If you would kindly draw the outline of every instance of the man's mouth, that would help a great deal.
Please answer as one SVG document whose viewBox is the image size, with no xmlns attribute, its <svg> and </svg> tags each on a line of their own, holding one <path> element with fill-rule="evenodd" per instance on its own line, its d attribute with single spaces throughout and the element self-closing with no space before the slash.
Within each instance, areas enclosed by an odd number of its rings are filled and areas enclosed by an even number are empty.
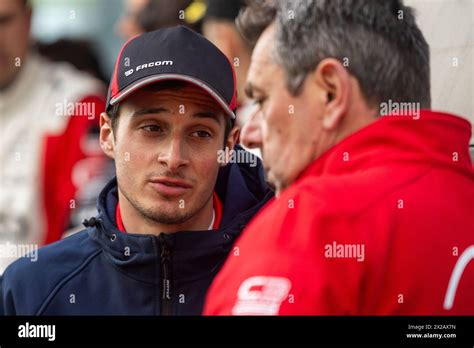
<svg viewBox="0 0 474 348">
<path fill-rule="evenodd" d="M 155 178 L 150 180 L 150 182 L 156 183 L 160 183 L 164 185 L 175 187 L 192 188 L 192 185 L 186 181 L 184 180 L 169 178 Z"/>
<path fill-rule="evenodd" d="M 167 178 L 158 178 L 149 180 L 149 183 L 153 188 L 155 190 L 162 195 L 167 196 L 178 196 L 183 194 L 193 187 L 191 184 L 183 180 Z"/>
</svg>

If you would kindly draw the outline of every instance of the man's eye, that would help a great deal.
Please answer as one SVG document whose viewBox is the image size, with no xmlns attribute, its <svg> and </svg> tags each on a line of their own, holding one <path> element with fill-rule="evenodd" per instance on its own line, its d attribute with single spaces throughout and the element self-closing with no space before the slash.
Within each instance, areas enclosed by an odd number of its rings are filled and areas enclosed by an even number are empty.
<svg viewBox="0 0 474 348">
<path fill-rule="evenodd" d="M 159 132 L 161 131 L 161 127 L 157 125 L 147 125 L 140 128 L 144 129 L 149 132 Z"/>
<path fill-rule="evenodd" d="M 211 137 L 211 134 L 209 132 L 205 131 L 196 131 L 192 133 L 191 136 L 196 137 L 204 138 L 205 137 Z"/>
<path fill-rule="evenodd" d="M 258 107 L 262 107 L 262 106 L 266 100 L 266 98 L 259 98 L 254 100 L 254 104 L 260 106 Z"/>
<path fill-rule="evenodd" d="M 7 15 L 5 16 L 0 16 L 0 26 L 8 25 L 9 24 L 15 20 L 15 15 Z"/>
</svg>

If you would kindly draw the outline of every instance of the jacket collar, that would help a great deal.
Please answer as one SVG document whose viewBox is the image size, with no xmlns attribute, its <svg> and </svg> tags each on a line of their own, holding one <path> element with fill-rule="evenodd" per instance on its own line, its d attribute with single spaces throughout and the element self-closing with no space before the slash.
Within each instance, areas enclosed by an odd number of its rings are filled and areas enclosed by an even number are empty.
<svg viewBox="0 0 474 348">
<path fill-rule="evenodd" d="M 468 121 L 454 115 L 426 110 L 421 110 L 419 119 L 415 119 L 405 116 L 381 116 L 377 121 L 347 137 L 316 160 L 300 175 L 299 179 L 309 175 L 321 176 L 350 174 L 371 167 L 383 166 L 390 162 L 409 162 L 415 165 L 422 165 L 443 166 L 472 177 L 472 165 L 469 153 L 469 142 L 471 135 L 471 127 Z"/>
</svg>

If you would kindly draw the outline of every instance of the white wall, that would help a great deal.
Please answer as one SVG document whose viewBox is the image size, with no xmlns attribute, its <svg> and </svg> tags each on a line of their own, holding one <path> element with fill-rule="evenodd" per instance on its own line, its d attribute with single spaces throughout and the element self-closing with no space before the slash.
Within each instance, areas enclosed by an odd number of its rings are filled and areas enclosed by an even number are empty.
<svg viewBox="0 0 474 348">
<path fill-rule="evenodd" d="M 431 86 L 432 106 L 434 110 L 446 111 L 466 117 L 474 125 L 474 0 L 405 0 L 405 4 L 415 8 L 417 17 L 417 22 L 430 46 L 431 58 Z M 474 144 L 474 135 L 471 139 L 471 144 Z M 456 66 L 456 58 L 458 65 Z"/>
</svg>

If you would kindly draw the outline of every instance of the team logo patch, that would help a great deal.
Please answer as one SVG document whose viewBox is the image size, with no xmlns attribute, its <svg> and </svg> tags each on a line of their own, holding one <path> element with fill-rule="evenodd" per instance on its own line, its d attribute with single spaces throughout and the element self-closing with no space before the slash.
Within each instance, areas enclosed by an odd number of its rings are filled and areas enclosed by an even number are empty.
<svg viewBox="0 0 474 348">
<path fill-rule="evenodd" d="M 255 276 L 245 280 L 241 285 L 238 291 L 238 298 L 235 305 L 232 310 L 232 315 L 277 315 L 282 303 L 287 297 L 291 287 L 291 283 L 289 279 L 282 277 L 260 276 Z"/>
</svg>

